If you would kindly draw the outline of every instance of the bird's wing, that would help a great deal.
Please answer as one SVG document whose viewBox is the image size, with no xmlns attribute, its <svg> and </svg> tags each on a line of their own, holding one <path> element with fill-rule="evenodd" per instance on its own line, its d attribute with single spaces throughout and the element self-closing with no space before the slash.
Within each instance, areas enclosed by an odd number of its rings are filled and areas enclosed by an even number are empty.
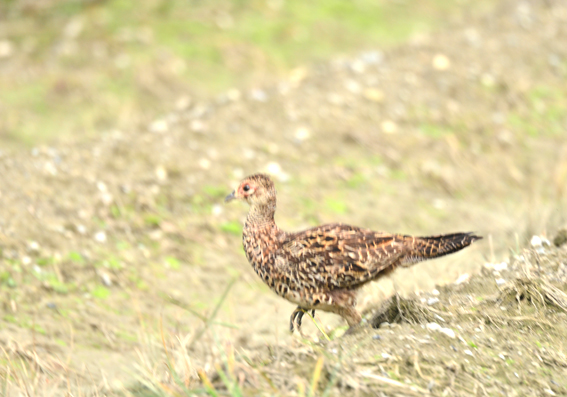
<svg viewBox="0 0 567 397">
<path fill-rule="evenodd" d="M 281 250 L 292 272 L 306 284 L 317 288 L 326 287 L 330 289 L 351 288 L 361 285 L 375 278 L 377 274 L 399 261 L 406 252 L 403 242 L 404 236 L 382 233 L 343 224 L 329 224 L 300 232 L 287 234 L 281 244 Z"/>
</svg>

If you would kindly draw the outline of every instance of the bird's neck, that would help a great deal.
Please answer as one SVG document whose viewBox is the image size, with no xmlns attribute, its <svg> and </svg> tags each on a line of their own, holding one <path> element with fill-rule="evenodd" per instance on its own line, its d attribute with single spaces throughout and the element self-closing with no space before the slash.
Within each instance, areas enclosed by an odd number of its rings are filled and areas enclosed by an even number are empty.
<svg viewBox="0 0 567 397">
<path fill-rule="evenodd" d="M 269 227 L 275 227 L 274 214 L 275 216 L 276 204 L 271 202 L 270 204 L 262 205 L 256 204 L 251 206 L 247 216 L 246 223 L 246 227 L 254 227 L 258 228 Z"/>
</svg>

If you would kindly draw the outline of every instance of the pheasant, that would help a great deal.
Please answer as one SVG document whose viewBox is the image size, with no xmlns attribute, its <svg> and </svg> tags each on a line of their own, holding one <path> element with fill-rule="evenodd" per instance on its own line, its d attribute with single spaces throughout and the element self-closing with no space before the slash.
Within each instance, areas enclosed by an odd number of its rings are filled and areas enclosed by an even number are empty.
<svg viewBox="0 0 567 397">
<path fill-rule="evenodd" d="M 465 248 L 475 241 L 482 238 L 471 233 L 457 233 L 425 237 L 417 237 L 379 232 L 339 223 L 328 224 L 297 232 L 285 232 L 276 225 L 274 218 L 276 207 L 276 191 L 273 181 L 266 174 L 254 174 L 243 179 L 238 188 L 226 197 L 225 202 L 238 199 L 245 201 L 250 205 L 242 236 L 246 257 L 262 280 L 278 295 L 297 305 L 290 318 L 290 331 L 300 330 L 302 317 L 308 310 L 315 314 L 315 309 L 335 313 L 344 318 L 352 331 L 363 319 L 356 309 L 356 290 L 372 280 L 376 280 L 399 267 L 409 267 L 417 262 L 450 254 Z"/>
</svg>

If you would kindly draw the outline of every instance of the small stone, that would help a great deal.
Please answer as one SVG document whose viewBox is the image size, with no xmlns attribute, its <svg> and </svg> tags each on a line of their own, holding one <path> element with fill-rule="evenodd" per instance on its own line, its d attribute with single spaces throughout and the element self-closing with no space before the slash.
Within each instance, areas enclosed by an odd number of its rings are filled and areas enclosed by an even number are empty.
<svg viewBox="0 0 567 397">
<path fill-rule="evenodd" d="M 236 168 L 232 170 L 232 174 L 234 178 L 241 179 L 244 177 L 244 170 L 240 168 Z"/>
<path fill-rule="evenodd" d="M 468 350 L 464 350 L 464 353 L 470 356 L 474 356 L 473 355 L 472 351 L 471 351 L 467 349 Z"/>
<path fill-rule="evenodd" d="M 260 102 L 266 102 L 268 98 L 268 96 L 267 94 L 264 90 L 260 89 L 253 89 L 250 95 L 253 100 Z"/>
<path fill-rule="evenodd" d="M 450 338 L 454 339 L 456 336 L 455 332 L 452 329 L 448 328 L 442 328 L 438 331 L 444 334 Z"/>
<path fill-rule="evenodd" d="M 506 283 L 506 280 L 502 278 L 500 278 L 496 280 L 496 284 L 499 286 L 500 286 Z"/>
<path fill-rule="evenodd" d="M 202 169 L 207 170 L 210 168 L 211 164 L 210 160 L 206 159 L 207 158 L 203 158 L 199 160 L 199 165 Z"/>
<path fill-rule="evenodd" d="M 390 323 L 386 322 L 383 322 L 379 324 L 379 328 L 388 328 L 390 327 Z"/>
<path fill-rule="evenodd" d="M 167 132 L 169 127 L 167 121 L 164 119 L 159 119 L 152 122 L 149 127 L 149 131 L 155 133 L 162 133 Z"/>
<path fill-rule="evenodd" d="M 433 67 L 437 70 L 444 71 L 450 68 L 451 64 L 450 60 L 446 55 L 442 54 L 436 54 L 433 59 L 432 62 Z"/>
<path fill-rule="evenodd" d="M 364 73 L 366 70 L 366 65 L 364 61 L 360 60 L 356 60 L 352 62 L 350 66 L 353 72 L 360 74 Z"/>
<path fill-rule="evenodd" d="M 107 187 L 105 183 L 101 181 L 98 181 L 97 184 L 97 189 L 101 192 L 107 192 Z"/>
<path fill-rule="evenodd" d="M 496 83 L 496 80 L 494 76 L 488 73 L 485 73 L 481 75 L 480 81 L 483 86 L 489 88 L 494 87 Z"/>
<path fill-rule="evenodd" d="M 436 289 L 435 289 L 431 291 L 431 294 L 435 296 L 437 296 L 441 293 Z"/>
<path fill-rule="evenodd" d="M 241 99 L 241 93 L 238 89 L 234 88 L 227 90 L 226 96 L 230 101 L 235 102 Z"/>
<path fill-rule="evenodd" d="M 302 142 L 306 140 L 310 137 L 310 130 L 306 127 L 299 127 L 295 132 L 294 136 L 297 141 L 301 143 Z"/>
<path fill-rule="evenodd" d="M 85 226 L 81 224 L 77 224 L 75 227 L 76 231 L 80 234 L 82 235 L 86 234 L 87 230 Z"/>
<path fill-rule="evenodd" d="M 212 215 L 217 216 L 221 215 L 223 211 L 223 207 L 221 205 L 217 204 L 216 204 L 212 206 L 212 211 L 211 209 Z"/>
<path fill-rule="evenodd" d="M 360 57 L 362 61 L 368 64 L 378 64 L 382 61 L 384 57 L 383 53 L 382 53 L 378 51 L 369 51 L 361 54 Z"/>
<path fill-rule="evenodd" d="M 155 171 L 156 177 L 159 182 L 164 182 L 166 181 L 168 177 L 168 173 L 166 169 L 163 165 L 158 165 L 160 166 L 157 166 Z"/>
<path fill-rule="evenodd" d="M 374 340 L 380 340 L 382 339 L 380 335 L 373 335 L 372 338 Z"/>
<path fill-rule="evenodd" d="M 396 133 L 398 129 L 397 124 L 390 120 L 386 120 L 381 123 L 381 128 L 384 133 L 388 134 L 392 134 Z"/>
<path fill-rule="evenodd" d="M 291 71 L 289 77 L 289 81 L 292 83 L 297 84 L 304 80 L 307 76 L 307 69 L 303 67 L 298 67 L 300 68 L 296 68 Z"/>
<path fill-rule="evenodd" d="M 101 200 L 104 205 L 109 206 L 113 201 L 113 195 L 107 192 L 101 194 Z"/>
<path fill-rule="evenodd" d="M 108 287 L 112 286 L 112 281 L 109 275 L 105 272 L 104 272 L 100 274 L 101 280 L 104 285 Z"/>
<path fill-rule="evenodd" d="M 459 285 L 468 281 L 470 277 L 471 276 L 467 273 L 465 273 L 458 277 L 454 284 Z"/>
<path fill-rule="evenodd" d="M 505 262 L 500 262 L 502 263 L 495 264 L 493 265 L 493 269 L 498 272 L 502 271 L 507 269 L 508 264 Z"/>
<path fill-rule="evenodd" d="M 434 331 L 438 331 L 442 328 L 441 327 L 439 324 L 435 323 L 428 323 L 426 326 L 427 329 Z"/>
<path fill-rule="evenodd" d="M 265 168 L 266 172 L 273 175 L 283 182 L 287 181 L 290 177 L 284 172 L 279 164 L 275 162 L 272 162 L 267 164 Z"/>
<path fill-rule="evenodd" d="M 327 98 L 328 102 L 334 105 L 340 106 L 344 104 L 346 102 L 345 101 L 344 97 L 339 94 L 335 93 L 332 93 L 327 96 Z"/>
<path fill-rule="evenodd" d="M 350 92 L 354 94 L 359 94 L 361 91 L 361 89 L 360 85 L 357 81 L 353 80 L 348 80 L 345 84 L 345 88 Z"/>
<path fill-rule="evenodd" d="M 11 41 L 7 40 L 0 40 L 0 59 L 8 58 L 12 55 L 14 51 L 14 47 Z"/>
<path fill-rule="evenodd" d="M 176 109 L 180 111 L 188 109 L 191 105 L 192 102 L 190 97 L 186 95 L 182 95 L 184 96 L 179 97 L 175 103 L 175 105 Z"/>
<path fill-rule="evenodd" d="M 95 234 L 94 239 L 98 242 L 103 243 L 107 241 L 107 237 L 105 232 L 104 231 L 100 231 Z"/>
<path fill-rule="evenodd" d="M 427 299 L 427 305 L 433 305 L 439 302 L 439 299 L 435 297 L 434 297 Z"/>
<path fill-rule="evenodd" d="M 374 88 L 366 88 L 363 92 L 363 96 L 368 100 L 374 102 L 382 102 L 384 99 L 384 94 L 381 90 Z"/>
<path fill-rule="evenodd" d="M 191 121 L 190 128 L 195 132 L 204 132 L 206 129 L 206 124 L 201 120 L 197 119 Z"/>
<path fill-rule="evenodd" d="M 25 265 L 29 265 L 32 261 L 32 259 L 28 256 L 23 256 L 21 260 L 22 264 Z"/>
<path fill-rule="evenodd" d="M 40 245 L 35 241 L 30 241 L 28 244 L 28 249 L 31 253 L 32 252 L 36 253 L 40 251 Z"/>
</svg>

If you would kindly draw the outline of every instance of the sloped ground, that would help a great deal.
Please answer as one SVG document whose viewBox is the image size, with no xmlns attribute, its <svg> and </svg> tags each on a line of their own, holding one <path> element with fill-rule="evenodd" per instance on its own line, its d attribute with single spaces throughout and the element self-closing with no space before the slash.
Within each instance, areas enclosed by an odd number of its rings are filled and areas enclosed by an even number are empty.
<svg viewBox="0 0 567 397">
<path fill-rule="evenodd" d="M 567 335 L 567 249 L 543 248 L 524 250 L 495 267 L 486 265 L 481 274 L 464 283 L 445 287 L 412 299 L 392 298 L 371 318 L 370 323 L 378 329 L 367 328 L 359 334 L 301 348 L 282 345 L 260 349 L 251 366 L 247 363 L 251 352 L 242 348 L 237 359 L 226 357 L 220 370 L 226 372 L 226 379 L 216 378 L 216 389 L 242 389 L 244 396 L 271 389 L 283 395 L 292 395 L 302 389 L 329 395 L 401 395 L 406 396 L 439 395 L 565 395 L 567 391 L 567 356 L 562 342 Z"/>
<path fill-rule="evenodd" d="M 159 394 L 177 388 L 165 364 L 166 356 L 188 389 L 207 387 L 212 395 L 226 385 L 266 394 L 308 393 L 314 377 L 336 394 L 348 392 L 409 395 L 429 390 L 438 395 L 509 394 L 565 393 L 564 311 L 560 308 L 566 283 L 544 275 L 560 271 L 565 253 L 559 250 L 548 268 L 533 270 L 533 253 L 509 263 L 512 272 L 529 271 L 530 276 L 506 275 L 507 283 L 497 288 L 492 273 L 440 293 L 438 305 L 401 300 L 418 314 L 397 316 L 406 322 L 327 343 L 313 324 L 305 324 L 306 341 L 289 335 L 285 327 L 293 306 L 274 297 L 258 280 L 242 256 L 239 237 L 246 208 L 221 204 L 242 175 L 268 169 L 278 179 L 279 209 L 277 220 L 282 228 L 297 229 L 322 222 L 343 221 L 370 228 L 416 234 L 474 230 L 487 238 L 463 253 L 412 268 L 362 293 L 361 307 L 371 313 L 391 291 L 426 291 L 479 270 L 485 262 L 497 263 L 525 245 L 532 234 L 551 234 L 566 222 L 567 139 L 567 97 L 567 9 L 562 1 L 506 2 L 489 15 L 431 36 L 423 36 L 389 52 L 369 51 L 353 59 L 339 59 L 294 71 L 285 82 L 244 92 L 233 90 L 219 97 L 164 116 L 141 131 L 116 131 L 90 141 L 36 148 L 29 153 L 2 153 L 0 160 L 0 241 L 2 252 L 0 345 L 4 350 L 2 371 L 5 391 L 32 389 L 32 394 L 119 390 L 140 380 Z M 431 321 L 456 332 L 453 339 L 426 327 Z M 321 315 L 322 328 L 328 333 L 340 323 L 334 317 Z M 558 304 L 545 297 L 547 289 L 558 297 Z M 512 294 L 524 288 L 526 299 Z"/>
</svg>

